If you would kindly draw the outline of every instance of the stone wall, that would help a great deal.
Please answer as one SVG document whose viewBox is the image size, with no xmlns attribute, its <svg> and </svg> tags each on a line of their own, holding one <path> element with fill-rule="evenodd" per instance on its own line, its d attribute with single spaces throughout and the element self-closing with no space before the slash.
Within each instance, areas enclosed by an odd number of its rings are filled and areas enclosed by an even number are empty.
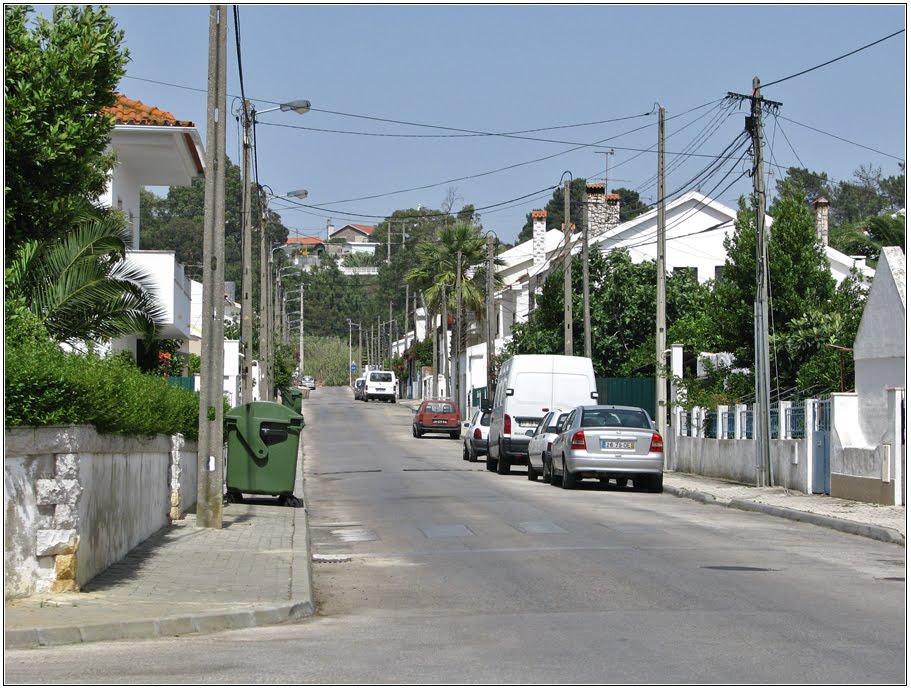
<svg viewBox="0 0 911 690">
<path fill-rule="evenodd" d="M 5 438 L 4 485 L 4 598 L 22 597 L 41 592 L 77 591 L 93 577 L 195 504 L 196 492 L 196 446 L 179 437 L 158 436 L 149 438 L 101 435 L 89 427 L 7 428 Z"/>
</svg>

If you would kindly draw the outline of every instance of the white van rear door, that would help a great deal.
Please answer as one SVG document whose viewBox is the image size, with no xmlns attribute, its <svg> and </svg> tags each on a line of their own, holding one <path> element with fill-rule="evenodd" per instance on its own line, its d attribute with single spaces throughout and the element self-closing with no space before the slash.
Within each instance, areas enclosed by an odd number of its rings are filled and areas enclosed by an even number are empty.
<svg viewBox="0 0 911 690">
<path fill-rule="evenodd" d="M 551 373 L 539 372 L 520 372 L 516 377 L 513 397 L 507 408 L 519 430 L 519 435 L 523 434 L 526 430 L 535 428 L 551 407 L 550 402 L 552 398 L 554 377 Z"/>
<path fill-rule="evenodd" d="M 590 378 L 584 374 L 566 373 L 558 373 L 553 376 L 553 408 L 569 409 L 579 405 L 589 405 L 594 404 L 598 401 L 592 399 L 591 394 L 594 389 Z"/>
</svg>

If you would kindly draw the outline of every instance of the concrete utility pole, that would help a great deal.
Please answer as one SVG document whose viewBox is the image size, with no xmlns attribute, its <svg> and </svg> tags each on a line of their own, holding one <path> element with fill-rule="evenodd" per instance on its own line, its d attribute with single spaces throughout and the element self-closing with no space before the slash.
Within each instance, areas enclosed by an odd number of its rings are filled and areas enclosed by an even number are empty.
<svg viewBox="0 0 911 690">
<path fill-rule="evenodd" d="M 300 282 L 299 289 L 299 360 L 299 369 L 301 376 L 303 375 L 304 357 L 304 332 L 303 309 L 303 281 Z M 350 329 L 349 331 L 349 342 L 350 340 Z"/>
<path fill-rule="evenodd" d="M 462 253 L 460 249 L 457 253 L 457 262 L 456 285 L 455 284 L 456 296 L 455 335 L 455 341 L 453 363 L 454 389 L 454 399 L 456 406 L 456 410 L 460 415 L 460 419 L 462 419 L 461 414 L 463 407 L 461 403 L 462 390 L 460 377 L 461 373 L 460 361 L 461 347 L 461 283 L 462 261 Z"/>
<path fill-rule="evenodd" d="M 260 279 L 259 283 L 260 293 L 260 303 L 259 307 L 260 321 L 259 354 L 259 396 L 262 401 L 270 401 L 268 368 L 270 332 L 271 329 L 269 315 L 270 296 L 269 273 L 270 254 L 268 248 L 266 233 L 264 192 L 261 192 L 259 201 L 260 205 Z"/>
<path fill-rule="evenodd" d="M 203 265 L 203 295 L 198 456 L 197 527 L 222 528 L 224 467 L 223 448 L 224 398 L 223 386 L 224 366 L 224 245 L 225 139 L 227 40 L 228 9 L 226 5 L 210 7 L 208 67 L 208 86 Z"/>
<path fill-rule="evenodd" d="M 571 248 L 570 197 L 571 179 L 565 182 L 564 191 L 564 233 L 565 237 L 564 272 L 564 355 L 573 356 L 572 300 L 571 287 L 572 286 L 571 267 L 572 257 Z"/>
<path fill-rule="evenodd" d="M 754 365 L 756 401 L 754 408 L 754 438 L 756 442 L 757 458 L 756 462 L 757 486 L 771 486 L 773 481 L 770 458 L 770 384 L 768 318 L 769 308 L 768 229 L 765 222 L 766 197 L 762 150 L 764 138 L 762 115 L 765 107 L 774 112 L 783 104 L 762 99 L 759 77 L 754 77 L 752 84 L 753 88 L 751 96 L 729 93 L 727 97 L 743 100 L 750 99 L 752 113 L 746 119 L 746 130 L 751 134 L 754 164 L 753 171 L 756 244 L 756 295 L 754 303 Z"/>
<path fill-rule="evenodd" d="M 243 158 L 243 176 L 244 182 L 242 212 L 243 230 L 242 245 L 242 292 L 241 315 L 241 335 L 240 350 L 242 373 L 242 386 L 241 401 L 245 404 L 251 402 L 253 398 L 252 362 L 253 357 L 252 272 L 252 185 L 250 169 L 250 157 L 252 118 L 249 101 L 244 101 L 243 107 L 244 125 Z"/>
<path fill-rule="evenodd" d="M 496 329 L 495 325 L 494 282 L 494 235 L 487 234 L 487 263 L 486 286 L 487 366 L 487 374 L 486 378 L 487 388 L 487 400 L 492 403 L 496 382 L 494 374 L 495 370 L 494 362 L 495 356 L 495 341 Z"/>
<path fill-rule="evenodd" d="M 658 165 L 657 248 L 656 343 L 656 429 L 663 439 L 666 438 L 667 423 L 667 406 L 666 359 L 665 353 L 666 345 L 666 259 L 665 255 L 666 231 L 665 168 L 665 109 L 660 106 L 658 125 Z"/>
<path fill-rule="evenodd" d="M 441 309 L 442 307 L 442 337 L 443 341 L 442 354 L 444 385 L 444 389 L 447 397 L 452 397 L 452 391 L 450 385 L 449 337 L 448 320 L 449 315 L 446 288 L 447 284 L 441 284 L 442 292 Z"/>
<path fill-rule="evenodd" d="M 584 339 L 584 356 L 588 358 L 592 357 L 591 319 L 590 308 L 589 269 L 589 210 L 587 199 L 583 207 L 582 242 L 583 284 Z"/>
</svg>

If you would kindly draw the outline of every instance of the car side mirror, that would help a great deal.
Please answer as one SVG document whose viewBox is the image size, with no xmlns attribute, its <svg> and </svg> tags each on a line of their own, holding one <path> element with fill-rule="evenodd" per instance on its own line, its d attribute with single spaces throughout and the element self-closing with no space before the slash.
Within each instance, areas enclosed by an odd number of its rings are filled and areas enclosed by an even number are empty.
<svg viewBox="0 0 911 690">
<path fill-rule="evenodd" d="M 656 421 L 652 420 L 651 422 L 651 426 L 653 430 L 657 431 L 657 425 Z"/>
<path fill-rule="evenodd" d="M 593 391 L 592 393 L 591 391 L 591 398 L 595 400 L 599 399 L 598 398 L 598 393 L 597 391 Z"/>
</svg>

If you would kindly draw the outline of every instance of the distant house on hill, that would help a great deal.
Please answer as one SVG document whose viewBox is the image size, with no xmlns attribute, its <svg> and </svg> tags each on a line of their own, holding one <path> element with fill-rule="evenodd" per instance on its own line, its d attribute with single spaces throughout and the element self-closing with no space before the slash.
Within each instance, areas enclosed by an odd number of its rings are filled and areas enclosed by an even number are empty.
<svg viewBox="0 0 911 690">
<path fill-rule="evenodd" d="M 360 243 L 373 242 L 373 237 L 375 230 L 375 226 L 355 224 L 348 224 L 336 230 L 330 229 L 328 236 L 329 241 L 343 239 L 348 243 Z"/>
</svg>

